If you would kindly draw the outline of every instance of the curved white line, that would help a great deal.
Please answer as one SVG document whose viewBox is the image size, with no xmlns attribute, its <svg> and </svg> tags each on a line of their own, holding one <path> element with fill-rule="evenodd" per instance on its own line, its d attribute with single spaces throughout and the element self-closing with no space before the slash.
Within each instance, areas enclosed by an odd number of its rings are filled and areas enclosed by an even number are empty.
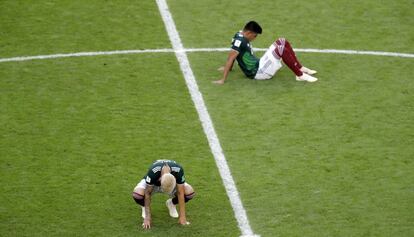
<svg viewBox="0 0 414 237">
<path fill-rule="evenodd" d="M 29 56 L 25 56 L 6 58 L 0 58 L 0 63 L 5 62 L 13 62 L 34 60 L 49 59 L 59 58 L 74 57 L 96 56 L 105 55 L 113 55 L 132 54 L 155 53 L 169 53 L 192 52 L 224 52 L 229 50 L 229 48 L 190 48 L 178 50 L 165 48 L 163 49 L 154 49 L 132 50 L 99 51 L 95 52 L 81 52 L 75 53 L 57 54 L 45 55 Z M 316 53 L 343 54 L 354 55 L 388 56 L 406 58 L 414 58 L 414 54 L 408 53 L 389 52 L 375 51 L 344 50 L 334 49 L 307 49 L 295 48 L 295 52 Z M 268 48 L 255 48 L 254 51 L 266 51 Z"/>
<path fill-rule="evenodd" d="M 31 60 L 50 59 L 58 58 L 75 57 L 91 56 L 108 55 L 134 54 L 151 53 L 171 53 L 175 51 L 172 49 L 144 49 L 142 50 L 121 50 L 109 51 L 87 52 L 70 53 L 62 54 L 41 55 L 33 56 L 26 56 L 7 58 L 0 58 L 0 63 L 3 62 L 8 62 L 27 61 Z"/>
</svg>

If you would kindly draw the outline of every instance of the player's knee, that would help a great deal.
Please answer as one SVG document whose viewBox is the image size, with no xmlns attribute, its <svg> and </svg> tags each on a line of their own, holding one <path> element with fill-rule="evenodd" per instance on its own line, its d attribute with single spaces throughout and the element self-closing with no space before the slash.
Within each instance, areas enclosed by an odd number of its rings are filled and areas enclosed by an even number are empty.
<svg viewBox="0 0 414 237">
<path fill-rule="evenodd" d="M 184 188 L 185 190 L 185 194 L 193 193 L 194 191 L 193 187 L 190 185 L 186 183 L 185 184 Z"/>
<path fill-rule="evenodd" d="M 279 38 L 276 40 L 276 44 L 279 45 L 285 45 L 287 41 L 285 38 Z"/>
<path fill-rule="evenodd" d="M 133 198 L 137 204 L 142 205 L 140 206 L 145 206 L 145 202 L 144 195 L 142 195 L 136 192 L 133 192 L 132 194 Z"/>
<path fill-rule="evenodd" d="M 193 192 L 189 193 L 187 195 L 187 192 L 184 196 L 184 199 L 185 203 L 186 203 L 192 199 L 193 199 L 194 195 L 195 197 L 195 192 Z M 175 205 L 179 204 L 178 203 L 178 196 L 176 196 L 172 199 L 172 203 Z"/>
<path fill-rule="evenodd" d="M 194 198 L 195 194 L 195 192 L 193 192 L 188 194 L 187 194 L 183 197 L 185 197 L 185 202 L 187 202 Z"/>
<path fill-rule="evenodd" d="M 195 192 L 192 186 L 186 183 L 185 188 L 185 196 L 184 194 L 185 202 L 191 201 L 190 200 L 195 196 Z"/>
</svg>

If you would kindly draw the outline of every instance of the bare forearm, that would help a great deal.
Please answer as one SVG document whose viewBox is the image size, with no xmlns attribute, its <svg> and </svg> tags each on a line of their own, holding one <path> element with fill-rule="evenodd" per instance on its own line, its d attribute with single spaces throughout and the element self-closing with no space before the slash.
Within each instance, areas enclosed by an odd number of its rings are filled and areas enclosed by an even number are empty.
<svg viewBox="0 0 414 237">
<path fill-rule="evenodd" d="M 184 193 L 180 193 L 178 196 L 179 209 L 179 213 L 180 217 L 186 218 L 185 205 Z"/>
<path fill-rule="evenodd" d="M 150 209 L 151 201 L 151 194 L 150 192 L 146 192 L 145 195 L 145 214 L 146 218 L 152 219 L 151 218 L 151 207 Z"/>
<path fill-rule="evenodd" d="M 229 54 L 225 65 L 223 69 L 223 77 L 219 80 L 214 82 L 214 83 L 219 84 L 224 84 L 224 83 L 228 76 L 230 70 L 232 69 L 233 65 L 233 64 L 239 53 L 237 52 L 239 51 L 231 50 Z"/>
<path fill-rule="evenodd" d="M 223 79 L 226 80 L 230 71 L 231 70 L 233 66 L 234 60 L 228 60 L 226 63 L 225 67 L 224 68 L 223 75 Z"/>
<path fill-rule="evenodd" d="M 233 69 L 234 63 L 234 59 L 232 62 L 229 70 L 232 71 Z"/>
</svg>

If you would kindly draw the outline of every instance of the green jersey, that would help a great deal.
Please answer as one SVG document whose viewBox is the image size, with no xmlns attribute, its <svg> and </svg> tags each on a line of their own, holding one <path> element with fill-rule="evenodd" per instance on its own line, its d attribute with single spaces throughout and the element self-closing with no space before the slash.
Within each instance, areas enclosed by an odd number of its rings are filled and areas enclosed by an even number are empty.
<svg viewBox="0 0 414 237">
<path fill-rule="evenodd" d="M 171 169 L 171 174 L 175 177 L 177 185 L 178 184 L 183 184 L 185 181 L 184 171 L 181 165 L 172 160 L 157 160 L 150 166 L 147 173 L 144 177 L 146 183 L 150 185 L 161 186 L 160 180 L 161 174 L 161 170 L 164 165 L 168 165 Z"/>
<path fill-rule="evenodd" d="M 239 53 L 236 59 L 241 69 L 246 76 L 250 78 L 254 78 L 258 70 L 259 66 L 259 60 L 258 58 L 254 56 L 251 44 L 250 43 L 243 35 L 241 32 L 237 32 L 239 33 L 236 33 L 232 41 L 232 46 L 230 47 L 234 50 L 238 51 Z"/>
</svg>

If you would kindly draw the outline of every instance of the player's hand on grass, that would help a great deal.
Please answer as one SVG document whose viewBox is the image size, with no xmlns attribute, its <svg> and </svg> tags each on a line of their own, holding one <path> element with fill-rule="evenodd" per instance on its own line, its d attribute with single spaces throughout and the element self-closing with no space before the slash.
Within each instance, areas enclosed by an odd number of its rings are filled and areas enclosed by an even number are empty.
<svg viewBox="0 0 414 237">
<path fill-rule="evenodd" d="M 220 79 L 220 80 L 213 81 L 214 84 L 219 84 L 220 85 L 224 84 L 225 79 L 224 81 L 224 79 Z"/>
<path fill-rule="evenodd" d="M 186 225 L 190 225 L 190 222 L 187 221 L 185 217 L 184 218 L 180 217 L 179 220 L 179 222 L 180 224 L 185 226 Z"/>
<path fill-rule="evenodd" d="M 151 219 L 147 218 L 145 218 L 143 224 L 142 225 L 144 229 L 150 229 L 151 227 Z"/>
</svg>

